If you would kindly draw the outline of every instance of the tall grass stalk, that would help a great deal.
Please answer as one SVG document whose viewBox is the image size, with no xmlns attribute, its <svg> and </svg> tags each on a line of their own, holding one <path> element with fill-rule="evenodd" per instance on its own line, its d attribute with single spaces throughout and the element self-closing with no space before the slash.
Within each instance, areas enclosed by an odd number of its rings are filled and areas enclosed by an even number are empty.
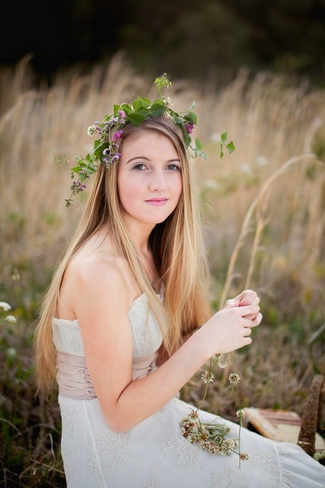
<svg viewBox="0 0 325 488">
<path fill-rule="evenodd" d="M 252 202 L 246 213 L 242 227 L 233 252 L 231 257 L 221 298 L 221 304 L 224 303 L 229 295 L 232 277 L 240 248 L 244 245 L 247 234 L 252 232 L 252 218 L 255 211 L 258 215 L 258 220 L 251 252 L 249 258 L 249 264 L 246 278 L 244 288 L 250 288 L 254 269 L 254 262 L 262 235 L 268 221 L 266 216 L 262 217 L 267 211 L 267 206 L 266 197 L 272 186 L 276 183 L 277 179 L 287 173 L 291 166 L 305 162 L 309 165 L 311 161 L 321 165 L 323 170 L 325 170 L 325 163 L 317 159 L 315 155 L 309 153 L 294 157 L 289 160 L 285 163 L 272 174 L 261 187 L 257 196 Z"/>
</svg>

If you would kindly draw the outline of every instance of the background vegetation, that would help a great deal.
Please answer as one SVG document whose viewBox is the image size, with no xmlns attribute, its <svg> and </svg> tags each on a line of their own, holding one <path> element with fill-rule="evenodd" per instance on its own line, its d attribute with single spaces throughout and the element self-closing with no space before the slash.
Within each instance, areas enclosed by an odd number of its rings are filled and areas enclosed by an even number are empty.
<svg viewBox="0 0 325 488">
<path fill-rule="evenodd" d="M 169 94 L 175 107 L 186 110 L 195 99 L 199 123 L 196 134 L 205 145 L 209 162 L 195 161 L 198 187 L 203 204 L 206 242 L 209 252 L 212 277 L 211 296 L 215 308 L 245 287 L 255 288 L 260 295 L 264 321 L 253 333 L 253 344 L 228 358 L 228 369 L 216 371 L 217 381 L 210 387 L 205 407 L 234 420 L 237 405 L 290 409 L 301 414 L 314 373 L 325 373 L 324 335 L 325 235 L 325 91 L 304 81 L 265 71 L 253 73 L 242 69 L 232 81 L 221 84 L 217 74 L 211 72 L 204 81 L 175 77 Z M 7 487 L 65 487 L 60 451 L 60 420 L 55 394 L 50 404 L 34 395 L 32 350 L 33 328 L 41 298 L 49 282 L 52 273 L 73 231 L 82 207 L 82 202 L 67 209 L 64 200 L 69 194 L 69 164 L 60 167 L 55 163 L 52 151 L 59 157 L 68 157 L 77 151 L 85 153 L 90 142 L 86 132 L 87 126 L 110 112 L 113 103 L 146 94 L 151 98 L 156 95 L 151 72 L 137 73 L 119 52 L 110 62 L 97 64 L 87 71 L 76 67 L 55 74 L 50 85 L 37 85 L 29 56 L 12 67 L 0 67 L 0 300 L 10 304 L 18 324 L 7 323 L 3 313 L 0 320 L 0 485 Z M 220 160 L 217 147 L 211 143 L 225 130 L 236 145 L 235 153 Z M 240 398 L 230 398 L 226 378 L 231 370 L 241 375 Z M 182 392 L 183 398 L 196 403 L 201 393 L 198 375 Z"/>
<path fill-rule="evenodd" d="M 167 72 L 172 79 L 181 78 L 203 80 L 212 72 L 219 82 L 227 83 L 243 65 L 253 73 L 268 69 L 274 72 L 298 76 L 306 75 L 316 83 L 324 86 L 325 66 L 325 0 L 275 0 L 268 2 L 256 0 L 166 0 L 159 2 L 148 0 L 60 0 L 51 1 L 35 0 L 31 2 L 8 2 L 0 34 L 0 64 L 15 63 L 29 53 L 33 54 L 32 64 L 37 72 L 50 77 L 59 69 L 64 69 L 77 62 L 86 65 L 109 60 L 119 50 L 125 51 L 131 64 L 140 70 L 151 71 L 153 77 L 158 72 Z M 12 30 L 12 22 L 4 19 L 13 19 L 15 26 L 15 35 Z"/>
</svg>

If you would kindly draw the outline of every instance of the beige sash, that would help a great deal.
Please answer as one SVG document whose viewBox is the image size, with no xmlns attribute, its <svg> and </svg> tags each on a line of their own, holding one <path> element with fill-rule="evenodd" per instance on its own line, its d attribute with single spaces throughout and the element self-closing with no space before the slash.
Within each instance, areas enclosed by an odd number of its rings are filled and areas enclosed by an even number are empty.
<svg viewBox="0 0 325 488">
<path fill-rule="evenodd" d="M 57 352 L 57 376 L 56 376 L 59 387 L 59 394 L 65 397 L 77 399 L 93 399 L 97 397 L 89 375 L 87 367 L 85 362 L 85 358 L 81 356 L 77 356 L 62 352 Z"/>
</svg>

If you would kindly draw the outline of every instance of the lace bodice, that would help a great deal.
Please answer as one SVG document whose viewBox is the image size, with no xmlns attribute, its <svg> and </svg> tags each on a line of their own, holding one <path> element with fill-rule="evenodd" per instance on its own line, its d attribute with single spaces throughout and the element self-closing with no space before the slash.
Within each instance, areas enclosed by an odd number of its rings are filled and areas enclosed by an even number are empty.
<svg viewBox="0 0 325 488">
<path fill-rule="evenodd" d="M 156 352 L 162 343 L 162 338 L 160 330 L 154 315 L 148 310 L 147 297 L 143 294 L 134 300 L 128 314 L 132 333 L 133 349 L 133 380 L 144 376 L 151 372 L 155 367 Z M 68 373 L 65 368 L 71 368 L 71 357 L 68 361 L 64 355 L 68 355 L 80 357 L 84 357 L 84 351 L 81 333 L 78 320 L 70 320 L 54 318 L 52 325 L 54 343 L 59 354 L 58 369 L 58 374 L 60 379 L 60 369 L 64 370 L 63 374 L 66 378 Z M 78 369 L 82 368 L 79 361 L 75 360 L 77 364 Z M 82 373 L 87 376 L 87 371 Z M 86 370 L 86 366 L 84 362 L 84 370 Z M 64 358 L 64 363 L 61 359 Z"/>
<path fill-rule="evenodd" d="M 148 322 L 144 322 L 144 318 L 147 314 L 147 298 L 144 293 L 134 300 L 129 311 L 129 317 L 133 340 L 133 357 L 136 358 L 148 356 L 157 350 L 161 344 L 162 338 L 158 325 L 152 313 L 148 311 Z M 70 320 L 54 318 L 52 326 L 55 345 L 58 351 L 64 352 L 78 356 L 84 356 L 84 351 L 80 329 L 78 320 Z"/>
</svg>

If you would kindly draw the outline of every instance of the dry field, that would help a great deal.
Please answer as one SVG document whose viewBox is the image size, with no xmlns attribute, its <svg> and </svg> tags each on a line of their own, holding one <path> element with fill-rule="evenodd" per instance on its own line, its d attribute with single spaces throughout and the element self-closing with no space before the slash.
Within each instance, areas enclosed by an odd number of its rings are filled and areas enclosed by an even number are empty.
<svg viewBox="0 0 325 488">
<path fill-rule="evenodd" d="M 186 111 L 194 99 L 199 122 L 196 135 L 203 143 L 209 161 L 193 161 L 205 220 L 205 233 L 211 268 L 211 298 L 215 308 L 244 288 L 254 288 L 260 295 L 264 322 L 253 334 L 253 345 L 228 357 L 228 368 L 215 372 L 216 380 L 209 390 L 205 407 L 235 420 L 236 405 L 292 409 L 301 414 L 313 375 L 318 372 L 325 373 L 325 166 L 325 90 L 311 88 L 307 81 L 290 80 L 268 73 L 261 73 L 253 78 L 243 70 L 228 87 L 219 88 L 216 80 L 210 79 L 198 86 L 187 80 L 174 80 L 169 93 L 175 110 Z M 0 376 L 0 414 L 5 451 L 0 454 L 4 479 L 18 480 L 18 473 L 24 472 L 21 483 L 6 486 L 59 486 L 60 466 L 58 442 L 60 426 L 56 404 L 48 406 L 34 398 L 31 384 L 32 372 L 32 329 L 40 299 L 49 281 L 51 273 L 69 239 L 82 207 L 82 201 L 66 209 L 64 199 L 70 195 L 69 164 L 59 165 L 54 160 L 53 151 L 59 159 L 87 151 L 92 141 L 87 134 L 88 125 L 110 113 L 113 104 L 129 100 L 136 96 L 157 96 L 152 79 L 162 73 L 136 75 L 118 54 L 109 64 L 96 66 L 88 73 L 76 68 L 56 76 L 51 86 L 35 87 L 27 57 L 12 70 L 0 68 L 0 301 L 10 302 L 19 325 L 6 325 L 0 316 L 0 360 L 5 366 Z M 215 141 L 224 130 L 236 146 L 235 152 L 220 159 Z M 230 398 L 226 379 L 230 370 L 241 375 L 240 398 Z M 197 402 L 201 394 L 201 384 L 195 381 L 181 392 L 186 400 Z M 25 436 L 25 455 L 16 447 Z M 58 459 L 53 463 L 53 451 L 57 452 Z M 46 467 L 54 465 L 51 475 Z"/>
</svg>

